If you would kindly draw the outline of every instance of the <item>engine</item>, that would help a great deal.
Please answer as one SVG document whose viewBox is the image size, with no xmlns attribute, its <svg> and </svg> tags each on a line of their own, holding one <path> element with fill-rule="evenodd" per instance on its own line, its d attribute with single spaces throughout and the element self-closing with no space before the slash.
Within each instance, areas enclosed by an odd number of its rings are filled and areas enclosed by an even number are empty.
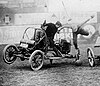
<svg viewBox="0 0 100 86">
<path fill-rule="evenodd" d="M 70 52 L 71 44 L 70 42 L 66 42 L 68 41 L 64 39 L 61 39 L 60 46 L 61 44 L 61 52 L 64 53 L 69 53 Z"/>
<path fill-rule="evenodd" d="M 61 39 L 59 43 L 56 44 L 56 47 L 64 54 L 68 54 L 70 52 L 71 48 L 71 42 L 68 41 L 64 39 Z"/>
</svg>

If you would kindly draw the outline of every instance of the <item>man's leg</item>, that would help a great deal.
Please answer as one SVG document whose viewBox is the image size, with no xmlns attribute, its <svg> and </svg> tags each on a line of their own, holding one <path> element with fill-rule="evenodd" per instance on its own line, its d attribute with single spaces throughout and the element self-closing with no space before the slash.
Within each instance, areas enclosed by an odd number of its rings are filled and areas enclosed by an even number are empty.
<svg viewBox="0 0 100 86">
<path fill-rule="evenodd" d="M 88 36 L 89 34 L 89 32 L 81 27 L 79 27 L 77 33 L 83 35 Z"/>
<path fill-rule="evenodd" d="M 51 37 L 47 38 L 49 39 L 50 45 L 53 49 L 54 51 L 57 55 L 58 56 L 62 56 L 61 52 L 58 50 L 54 44 L 53 38 Z"/>
<path fill-rule="evenodd" d="M 80 52 L 79 48 L 77 44 L 77 36 L 78 34 L 77 33 L 73 33 L 73 43 L 75 47 L 76 51 L 77 54 L 75 55 L 78 55 L 76 59 L 78 60 L 80 56 Z"/>
</svg>

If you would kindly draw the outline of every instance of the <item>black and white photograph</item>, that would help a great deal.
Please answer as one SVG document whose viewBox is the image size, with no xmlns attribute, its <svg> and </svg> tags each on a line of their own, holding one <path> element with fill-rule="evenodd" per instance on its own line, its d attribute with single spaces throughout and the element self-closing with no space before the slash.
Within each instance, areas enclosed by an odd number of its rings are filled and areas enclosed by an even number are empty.
<svg viewBox="0 0 100 86">
<path fill-rule="evenodd" d="M 0 86 L 100 86 L 100 0 L 0 0 Z"/>
</svg>

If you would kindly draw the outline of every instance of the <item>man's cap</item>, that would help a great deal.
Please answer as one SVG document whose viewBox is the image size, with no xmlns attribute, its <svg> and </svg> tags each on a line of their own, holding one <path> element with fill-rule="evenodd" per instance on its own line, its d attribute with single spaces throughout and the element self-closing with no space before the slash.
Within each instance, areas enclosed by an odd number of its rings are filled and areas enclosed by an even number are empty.
<svg viewBox="0 0 100 86">
<path fill-rule="evenodd" d="M 61 27 L 62 25 L 60 21 L 57 21 L 56 24 L 57 25 Z"/>
</svg>

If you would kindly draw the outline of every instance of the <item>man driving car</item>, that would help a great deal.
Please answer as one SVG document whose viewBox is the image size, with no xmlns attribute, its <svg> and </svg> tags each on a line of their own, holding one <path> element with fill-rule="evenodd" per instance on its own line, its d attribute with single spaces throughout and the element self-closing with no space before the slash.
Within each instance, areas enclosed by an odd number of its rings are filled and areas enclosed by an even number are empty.
<svg viewBox="0 0 100 86">
<path fill-rule="evenodd" d="M 46 23 L 43 25 L 42 26 L 43 29 L 45 29 L 46 34 L 50 44 L 50 47 L 53 48 L 53 49 L 57 55 L 58 56 L 62 56 L 60 52 L 56 47 L 54 44 L 54 41 L 53 40 L 56 33 L 59 27 L 63 26 L 62 25 L 58 20 L 55 24 L 53 23 Z"/>
</svg>

